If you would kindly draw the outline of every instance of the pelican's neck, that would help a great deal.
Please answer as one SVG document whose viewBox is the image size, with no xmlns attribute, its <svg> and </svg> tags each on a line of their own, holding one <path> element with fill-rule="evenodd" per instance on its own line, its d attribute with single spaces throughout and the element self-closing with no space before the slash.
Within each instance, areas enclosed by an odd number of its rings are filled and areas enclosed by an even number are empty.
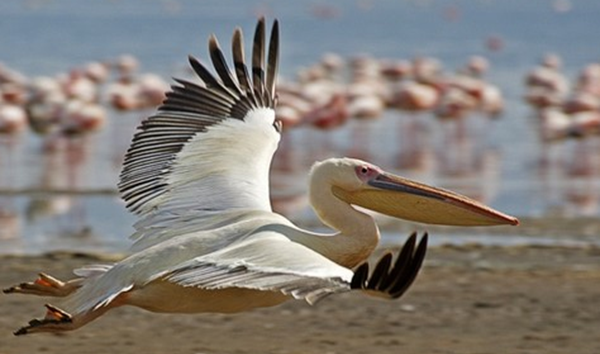
<svg viewBox="0 0 600 354">
<path fill-rule="evenodd" d="M 346 202 L 334 195 L 332 189 L 332 185 L 323 185 L 321 189 L 319 186 L 311 186 L 310 196 L 310 201 L 313 208 L 323 223 L 332 228 L 347 236 L 358 234 L 370 234 L 377 233 L 377 227 L 372 217 L 356 209 Z"/>
<path fill-rule="evenodd" d="M 379 240 L 379 231 L 374 219 L 370 216 L 357 210 L 349 204 L 335 196 L 332 190 L 333 184 L 325 178 L 311 178 L 309 197 L 313 208 L 323 223 L 339 232 L 332 237 L 320 237 L 311 242 L 314 249 L 337 263 L 350 268 L 354 267 L 367 258 L 378 244 Z"/>
</svg>

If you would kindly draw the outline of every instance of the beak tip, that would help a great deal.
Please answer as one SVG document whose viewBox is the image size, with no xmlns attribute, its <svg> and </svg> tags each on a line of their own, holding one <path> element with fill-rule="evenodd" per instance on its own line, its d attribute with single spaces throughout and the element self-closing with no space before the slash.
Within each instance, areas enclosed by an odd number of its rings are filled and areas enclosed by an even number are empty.
<svg viewBox="0 0 600 354">
<path fill-rule="evenodd" d="M 499 224 L 509 225 L 512 226 L 516 226 L 520 225 L 520 220 L 517 218 L 513 216 L 501 213 L 498 215 L 500 218 L 500 222 Z"/>
</svg>

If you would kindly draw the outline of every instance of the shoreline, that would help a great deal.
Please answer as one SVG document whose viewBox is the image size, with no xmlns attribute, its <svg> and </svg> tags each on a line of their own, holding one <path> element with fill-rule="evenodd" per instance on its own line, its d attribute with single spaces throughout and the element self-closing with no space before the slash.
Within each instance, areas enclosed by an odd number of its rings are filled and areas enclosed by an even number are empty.
<svg viewBox="0 0 600 354">
<path fill-rule="evenodd" d="M 540 218 L 530 217 L 520 217 L 520 226 L 468 227 L 425 225 L 417 224 L 377 215 L 377 222 L 382 234 L 381 247 L 391 248 L 403 244 L 406 237 L 413 232 L 428 232 L 430 236 L 430 247 L 508 247 L 591 248 L 600 248 L 600 219 L 592 217 L 565 218 L 559 217 L 555 218 L 549 217 Z M 51 249 L 49 244 L 41 243 L 37 240 L 23 239 L 0 239 L 0 257 L 15 255 L 20 256 L 42 256 L 49 253 L 64 253 L 93 254 L 92 248 L 101 249 L 103 254 L 126 254 L 132 242 L 126 235 L 106 238 L 90 229 L 70 237 L 64 237 L 60 242 L 62 248 L 56 247 L 56 238 Z M 293 223 L 318 232 L 329 232 L 318 220 L 292 218 Z"/>
</svg>

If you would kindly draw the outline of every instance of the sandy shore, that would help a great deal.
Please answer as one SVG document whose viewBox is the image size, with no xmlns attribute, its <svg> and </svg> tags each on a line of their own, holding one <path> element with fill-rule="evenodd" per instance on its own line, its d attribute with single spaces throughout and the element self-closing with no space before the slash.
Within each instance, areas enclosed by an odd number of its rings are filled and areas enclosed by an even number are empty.
<svg viewBox="0 0 600 354">
<path fill-rule="evenodd" d="M 538 247 L 489 247 L 466 246 L 431 248 L 424 269 L 407 295 L 398 301 L 385 301 L 367 297 L 359 293 L 331 297 L 312 307 L 300 301 L 292 301 L 281 306 L 238 315 L 159 315 L 132 308 L 117 309 L 78 331 L 60 335 L 38 335 L 14 337 L 11 332 L 32 318 L 42 316 L 44 299 L 14 295 L 0 295 L 0 354 L 17 353 L 293 353 L 542 353 L 600 353 L 600 249 L 596 247 L 580 248 Z M 31 280 L 39 269 L 60 277 L 69 277 L 71 269 L 87 263 L 99 262 L 96 255 L 56 254 L 32 257 L 2 256 L 1 261 L 0 286 L 5 287 L 24 280 Z"/>
</svg>

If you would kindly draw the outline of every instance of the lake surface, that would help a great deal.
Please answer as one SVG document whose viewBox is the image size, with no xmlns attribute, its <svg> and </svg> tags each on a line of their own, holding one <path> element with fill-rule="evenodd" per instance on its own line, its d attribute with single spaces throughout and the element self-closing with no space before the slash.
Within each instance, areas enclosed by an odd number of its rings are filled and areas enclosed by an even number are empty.
<svg viewBox="0 0 600 354">
<path fill-rule="evenodd" d="M 454 71 L 472 55 L 485 55 L 492 64 L 486 80 L 500 87 L 506 100 L 506 110 L 499 119 L 482 124 L 485 118 L 474 114 L 464 122 L 471 131 L 469 139 L 459 146 L 448 143 L 449 128 L 427 114 L 414 116 L 391 110 L 375 121 L 352 120 L 340 129 L 328 132 L 305 128 L 287 131 L 274 163 L 272 182 L 275 207 L 299 221 L 314 219 L 305 199 L 306 173 L 314 161 L 331 156 L 358 156 L 396 173 L 455 190 L 481 200 L 505 212 L 527 218 L 562 218 L 599 217 L 600 179 L 600 139 L 571 140 L 541 147 L 530 109 L 522 101 L 524 75 L 549 51 L 562 55 L 565 72 L 572 80 L 583 66 L 600 59 L 599 27 L 600 2 L 590 1 L 434 1 L 276 1 L 76 1 L 31 1 L 0 2 L 0 62 L 30 77 L 65 72 L 88 61 L 114 58 L 128 52 L 140 59 L 143 72 L 158 73 L 165 78 L 184 75 L 187 54 L 206 59 L 206 38 L 214 32 L 225 48 L 234 27 L 241 26 L 249 39 L 257 13 L 280 19 L 282 33 L 281 76 L 291 79 L 299 68 L 310 65 L 327 52 L 334 52 L 348 58 L 366 54 L 382 58 L 412 58 L 418 55 L 434 56 L 443 62 L 445 70 Z M 123 114 L 111 111 L 109 124 L 103 131 L 87 138 L 84 145 L 59 147 L 55 152 L 44 152 L 44 140 L 30 133 L 17 141 L 0 143 L 0 253 L 34 253 L 58 249 L 112 251 L 125 251 L 134 220 L 115 193 L 121 160 L 137 123 L 152 111 Z M 422 162 L 409 168 L 402 157 L 410 152 L 406 132 L 411 122 L 420 126 L 411 138 L 419 142 Z M 502 48 L 492 51 L 487 44 L 491 38 L 501 38 Z M 506 244 L 521 238 L 516 227 L 513 235 L 505 235 Z M 503 243 L 502 238 L 495 237 L 490 243 Z M 549 162 L 540 168 L 544 155 Z M 439 242 L 453 239 L 440 236 Z M 543 237 L 532 242 L 545 242 Z"/>
</svg>

